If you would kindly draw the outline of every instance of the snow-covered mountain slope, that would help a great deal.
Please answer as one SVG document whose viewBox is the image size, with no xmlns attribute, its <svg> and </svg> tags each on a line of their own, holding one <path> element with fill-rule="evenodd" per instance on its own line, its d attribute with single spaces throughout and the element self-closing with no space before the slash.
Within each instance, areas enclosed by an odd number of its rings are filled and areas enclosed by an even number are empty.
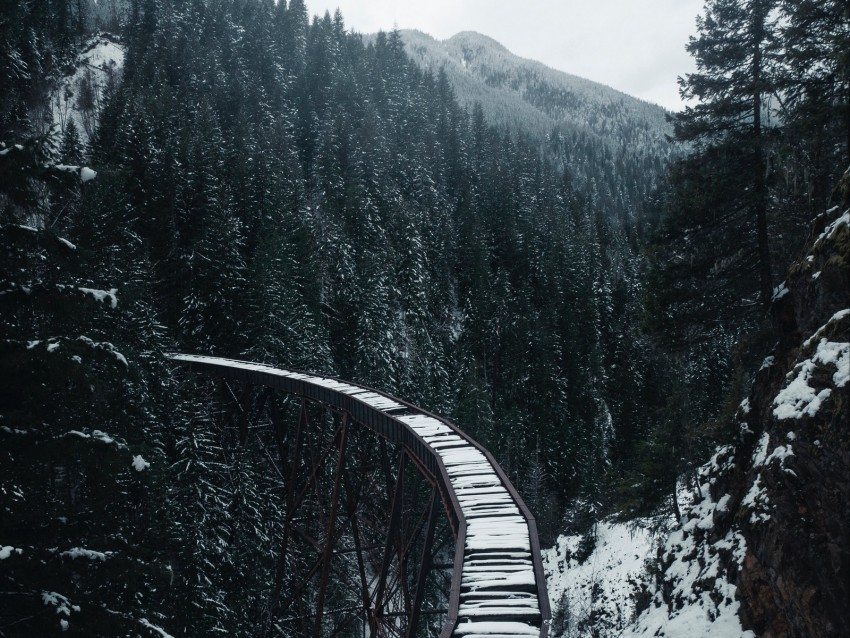
<svg viewBox="0 0 850 638">
<path fill-rule="evenodd" d="M 850 475 L 850 445 L 847 392 L 850 374 L 850 169 L 843 179 L 843 204 L 816 218 L 809 253 L 790 268 L 785 282 L 775 290 L 774 310 L 779 326 L 779 343 L 755 375 L 750 394 L 740 405 L 734 420 L 740 434 L 734 445 L 725 446 L 699 471 L 698 500 L 667 540 L 655 566 L 648 604 L 625 638 L 751 638 L 758 636 L 821 638 L 845 635 L 850 622 L 847 603 L 850 563 L 848 483 Z"/>
<path fill-rule="evenodd" d="M 697 472 L 701 486 L 680 484 L 678 496 L 683 522 L 678 526 L 672 517 L 634 520 L 625 522 L 609 519 L 599 523 L 588 535 L 559 536 L 556 546 L 542 552 L 553 616 L 552 638 L 580 638 L 586 636 L 601 638 L 644 638 L 655 636 L 674 638 L 755 638 L 752 632 L 743 630 L 738 615 L 737 587 L 725 577 L 725 561 L 732 559 L 739 565 L 747 547 L 740 534 L 730 533 L 713 547 L 703 546 L 694 531 L 709 529 L 714 510 L 726 504 L 712 501 L 708 482 L 729 450 L 725 448 Z M 658 582 L 651 575 L 658 572 L 659 564 L 666 566 Z M 662 590 L 676 602 L 668 607 Z"/>
<path fill-rule="evenodd" d="M 118 81 L 124 62 L 124 48 L 117 37 L 107 33 L 100 33 L 90 39 L 78 57 L 73 68 L 58 83 L 51 96 L 50 103 L 53 124 L 57 127 L 60 133 L 64 131 L 70 121 L 74 122 L 83 144 L 87 143 L 96 128 L 98 117 L 103 104 L 104 95 L 110 85 Z"/>
<path fill-rule="evenodd" d="M 667 136 L 673 133 L 664 109 L 595 82 L 549 68 L 542 63 L 521 58 L 490 38 L 474 32 L 462 32 L 445 41 L 439 41 L 420 31 L 400 31 L 408 55 L 419 67 L 435 74 L 444 72 L 460 103 L 471 111 L 479 103 L 488 122 L 528 136 L 541 144 L 547 158 L 570 175 L 573 185 L 612 217 L 626 218 L 639 208 L 655 184 L 655 180 L 675 150 Z"/>
<path fill-rule="evenodd" d="M 584 131 L 608 140 L 629 145 L 632 149 L 667 154 L 669 146 L 664 136 L 671 132 L 664 109 L 598 83 L 550 68 L 541 63 L 516 56 L 495 40 L 475 32 L 462 32 L 445 41 L 439 41 L 420 31 L 406 30 L 401 33 L 408 54 L 420 67 L 429 69 L 436 73 L 444 69 L 461 103 L 470 106 L 479 101 L 490 120 L 495 124 L 521 128 L 542 137 L 548 136 L 556 129 Z"/>
<path fill-rule="evenodd" d="M 746 541 L 738 530 L 729 530 L 711 542 L 704 542 L 707 534 L 714 537 L 714 517 L 726 511 L 730 498 L 726 495 L 716 499 L 712 496 L 711 483 L 717 473 L 729 469 L 729 447 L 720 449 L 713 458 L 697 472 L 699 483 L 696 492 L 696 501 L 683 511 L 682 523 L 674 528 L 662 546 L 660 559 L 652 562 L 656 572 L 660 564 L 662 572 L 660 578 L 649 585 L 647 592 L 647 604 L 633 625 L 620 635 L 629 638 L 659 636 L 671 638 L 754 638 L 754 634 L 742 628 L 739 616 L 740 603 L 738 589 L 728 565 L 740 568 L 746 554 Z"/>
</svg>

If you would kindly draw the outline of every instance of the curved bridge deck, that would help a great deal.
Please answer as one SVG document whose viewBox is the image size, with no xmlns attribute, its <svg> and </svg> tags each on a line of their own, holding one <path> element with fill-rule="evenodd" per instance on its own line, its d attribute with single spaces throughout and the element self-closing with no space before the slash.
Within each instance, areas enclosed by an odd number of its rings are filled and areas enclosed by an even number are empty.
<svg viewBox="0 0 850 638">
<path fill-rule="evenodd" d="M 353 419 L 394 443 L 405 446 L 434 475 L 456 541 L 454 568 L 448 608 L 448 620 L 441 636 L 461 636 L 465 638 L 500 638 L 547 635 L 550 616 L 535 521 L 504 473 L 490 454 L 451 423 L 387 394 L 331 378 L 274 368 L 266 365 L 213 357 L 171 354 L 173 361 L 209 375 L 240 380 L 313 400 L 348 413 Z"/>
</svg>

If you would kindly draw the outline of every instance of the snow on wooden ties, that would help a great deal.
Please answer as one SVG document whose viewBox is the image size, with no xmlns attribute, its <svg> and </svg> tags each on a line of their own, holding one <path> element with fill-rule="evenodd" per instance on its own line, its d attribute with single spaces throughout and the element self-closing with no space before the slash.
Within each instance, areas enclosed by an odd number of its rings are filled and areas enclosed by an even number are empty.
<svg viewBox="0 0 850 638">
<path fill-rule="evenodd" d="M 425 415 L 413 414 L 396 417 L 415 431 L 442 459 L 457 497 L 467 525 L 467 531 L 458 624 L 454 634 L 467 638 L 509 636 L 539 636 L 539 628 L 534 624 L 540 617 L 527 523 L 511 495 L 502 483 L 486 456 L 449 426 L 435 418 Z"/>
</svg>

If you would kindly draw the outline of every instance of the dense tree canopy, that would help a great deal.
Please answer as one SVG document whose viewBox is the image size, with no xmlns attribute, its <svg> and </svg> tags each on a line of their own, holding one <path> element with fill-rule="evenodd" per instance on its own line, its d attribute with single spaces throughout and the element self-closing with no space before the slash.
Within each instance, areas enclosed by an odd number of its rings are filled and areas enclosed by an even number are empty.
<svg viewBox="0 0 850 638">
<path fill-rule="evenodd" d="M 691 153 L 673 167 L 637 219 L 637 199 L 649 190 L 668 148 L 649 148 L 639 135 L 606 143 L 602 131 L 622 131 L 622 109 L 598 116 L 591 135 L 552 134 L 547 141 L 489 125 L 483 107 L 462 108 L 446 72 L 423 71 L 408 58 L 398 31 L 368 39 L 348 31 L 340 14 L 310 18 L 302 0 L 137 0 L 93 3 L 53 0 L 0 6 L 0 304 L 3 308 L 0 409 L 0 514 L 3 520 L 0 628 L 7 635 L 195 635 L 214 631 L 255 637 L 268 628 L 264 598 L 275 578 L 268 557 L 280 536 L 281 489 L 262 456 L 233 445 L 215 418 L 216 398 L 171 373 L 162 354 L 171 349 L 230 356 L 336 375 L 384 389 L 453 419 L 493 452 L 537 514 L 545 542 L 567 524 L 586 525 L 609 511 L 650 512 L 719 434 L 703 426 L 716 421 L 735 377 L 732 345 L 762 323 L 774 276 L 800 243 L 801 210 L 829 202 L 828 186 L 847 157 L 847 15 L 842 3 L 710 0 L 690 47 L 699 68 L 682 86 L 698 103 L 675 118 L 677 135 Z M 122 50 L 124 67 L 61 97 L 71 114 L 56 115 L 56 91 L 71 92 L 63 78 L 85 64 L 80 55 L 102 45 Z M 558 100 L 541 86 L 537 98 L 553 110 Z M 624 161 L 631 144 L 639 145 L 639 161 Z"/>
<path fill-rule="evenodd" d="M 806 239 L 813 216 L 833 205 L 833 188 L 849 162 L 850 102 L 848 55 L 850 7 L 842 2 L 776 2 L 772 0 L 708 0 L 688 48 L 697 63 L 697 71 L 680 79 L 681 94 L 694 102 L 672 118 L 677 139 L 688 145 L 690 153 L 672 165 L 656 195 L 647 205 L 645 247 L 648 256 L 646 324 L 658 343 L 671 357 L 681 391 L 689 397 L 685 423 L 694 431 L 683 440 L 703 445 L 684 445 L 691 460 L 702 457 L 713 442 L 727 438 L 731 432 L 706 432 L 730 415 L 745 370 L 751 370 L 765 354 L 773 338 L 770 309 L 774 294 L 782 294 L 777 275 L 783 273 Z M 673 476 L 689 463 L 677 458 Z M 664 433 L 667 415 L 656 425 Z"/>
<path fill-rule="evenodd" d="M 156 633 L 145 622 L 182 636 L 210 630 L 256 636 L 263 610 L 241 596 L 267 591 L 273 579 L 266 556 L 279 531 L 280 492 L 266 465 L 230 446 L 211 415 L 215 402 L 172 379 L 161 357 L 166 348 L 216 354 L 332 373 L 381 388 L 453 418 L 494 452 L 540 516 L 547 537 L 559 530 L 569 502 L 580 500 L 589 512 L 601 512 L 612 467 L 627 462 L 645 424 L 640 409 L 648 350 L 629 317 L 636 315 L 639 267 L 623 225 L 573 189 L 570 176 L 533 141 L 487 125 L 482 109 L 461 109 L 445 74 L 423 72 L 407 58 L 399 33 L 380 34 L 371 42 L 347 31 L 341 15 L 309 18 L 302 2 L 133 0 L 122 19 L 124 62 L 121 80 L 98 86 L 97 130 L 81 132 L 73 116 L 50 129 L 51 110 L 41 108 L 80 47 L 56 25 L 76 26 L 63 3 L 18 6 L 14 20 L 2 21 L 3 71 L 19 88 L 3 95 L 0 204 L 7 243 L 3 300 L 12 310 L 0 365 L 17 383 L 3 397 L 3 490 L 19 495 L 2 513 L 19 521 L 2 541 L 17 549 L 0 595 L 22 601 L 1 622 L 15 635 L 63 630 L 110 633 L 100 623 Z M 129 583 L 120 600 L 101 599 L 100 562 Z M 56 592 L 58 615 L 37 614 L 46 589 Z M 47 557 L 67 565 L 67 574 L 57 580 L 38 564 Z M 56 168 L 73 163 L 98 172 L 91 182 Z M 110 500 L 130 509 L 109 511 L 120 523 L 99 514 Z M 71 459 L 58 453 L 67 440 L 82 450 Z M 98 600 L 119 615 L 99 618 Z M 631 396 L 622 395 L 620 383 L 635 378 Z M 102 6 L 88 22 L 110 19 Z M 28 536 L 32 527 L 44 528 L 43 539 Z M 19 458 L 37 470 L 23 473 Z"/>
</svg>

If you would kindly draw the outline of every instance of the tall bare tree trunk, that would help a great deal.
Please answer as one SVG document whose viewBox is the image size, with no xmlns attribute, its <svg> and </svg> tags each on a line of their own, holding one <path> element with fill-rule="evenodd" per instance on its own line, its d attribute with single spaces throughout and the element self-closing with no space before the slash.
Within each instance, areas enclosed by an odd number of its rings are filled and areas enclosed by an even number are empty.
<svg viewBox="0 0 850 638">
<path fill-rule="evenodd" d="M 753 110 L 754 180 L 753 205 L 757 231 L 760 293 L 762 305 L 766 308 L 770 306 L 772 299 L 772 282 L 767 223 L 767 199 L 766 172 L 761 121 L 762 93 L 761 79 L 762 55 L 761 45 L 764 37 L 764 23 L 767 17 L 761 2 L 756 1 L 753 13 L 753 43 L 754 47 L 752 68 L 753 82 Z"/>
</svg>

